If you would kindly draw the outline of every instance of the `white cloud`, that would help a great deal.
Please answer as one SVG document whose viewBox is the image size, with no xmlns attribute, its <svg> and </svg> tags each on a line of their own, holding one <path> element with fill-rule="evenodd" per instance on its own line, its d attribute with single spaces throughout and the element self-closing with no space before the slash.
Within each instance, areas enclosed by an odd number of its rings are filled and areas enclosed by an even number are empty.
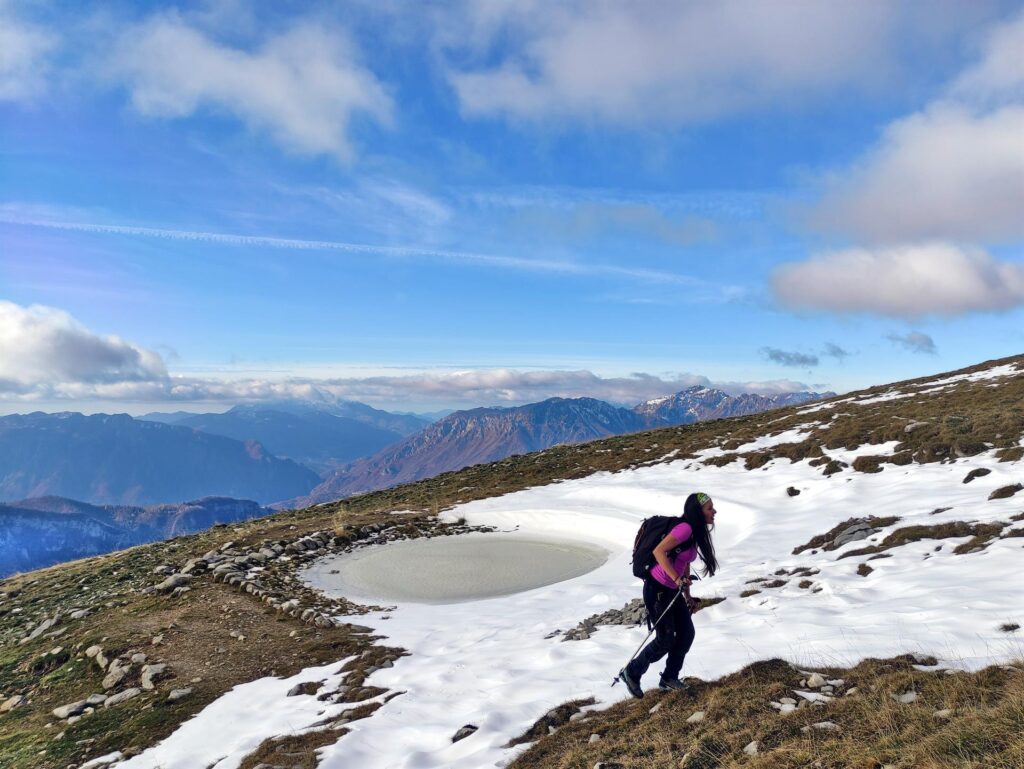
<svg viewBox="0 0 1024 769">
<path fill-rule="evenodd" d="M 61 230 L 160 238 L 221 244 L 232 246 L 363 253 L 398 258 L 418 258 L 473 265 L 482 267 L 561 275 L 598 276 L 652 283 L 705 289 L 700 301 L 729 301 L 738 295 L 738 287 L 713 285 L 688 275 L 644 268 L 551 259 L 508 256 L 414 246 L 384 246 L 372 244 L 296 239 L 129 226 L 38 218 L 30 207 L 23 213 L 18 206 L 0 206 L 0 222 Z M 679 300 L 686 301 L 688 297 L 684 295 Z"/>
<path fill-rule="evenodd" d="M 89 331 L 64 311 L 37 305 L 25 307 L 6 301 L 0 301 L 0 389 L 29 393 L 68 384 L 90 388 L 115 386 L 122 383 L 135 383 L 166 379 L 167 373 L 160 355 L 114 336 L 102 336 Z"/>
<path fill-rule="evenodd" d="M 814 354 L 803 353 L 796 351 L 788 351 L 772 347 L 765 347 L 760 350 L 766 359 L 784 366 L 795 367 L 813 367 L 819 365 L 819 357 Z"/>
<path fill-rule="evenodd" d="M 891 341 L 912 352 L 933 355 L 937 354 L 937 348 L 933 339 L 928 335 L 921 332 L 912 331 L 905 334 L 901 334 L 891 333 L 886 337 Z"/>
<path fill-rule="evenodd" d="M 13 13 L 8 3 L 0 1 L 0 101 L 32 101 L 46 90 L 51 55 L 58 46 L 58 38 L 54 33 L 20 18 Z"/>
<path fill-rule="evenodd" d="M 349 161 L 353 154 L 348 127 L 354 114 L 363 114 L 385 124 L 391 120 L 392 100 L 376 77 L 358 64 L 352 47 L 343 31 L 305 23 L 268 39 L 259 50 L 249 51 L 224 45 L 192 27 L 175 14 L 159 15 L 122 34 L 110 61 L 111 74 L 128 87 L 134 107 L 146 116 L 173 118 L 189 116 L 201 110 L 228 113 L 254 129 L 267 132 L 284 147 L 307 154 L 329 154 Z"/>
<path fill-rule="evenodd" d="M 983 242 L 1014 241 L 1024 237 L 1024 100 L 1024 11 L 993 28 L 977 61 L 956 77 L 942 95 L 919 111 L 888 124 L 876 144 L 852 165 L 829 180 L 827 192 L 811 218 L 819 225 L 878 243 L 933 239 L 973 240 Z"/>
<path fill-rule="evenodd" d="M 443 19 L 451 26 L 442 40 L 452 61 L 449 76 L 466 115 L 503 115 L 530 120 L 556 118 L 634 126 L 705 121 L 761 107 L 797 103 L 845 89 L 884 89 L 902 68 L 900 38 L 914 39 L 917 54 L 950 32 L 950 18 L 968 12 L 950 3 L 931 8 L 930 12 L 886 2 L 852 3 L 740 0 L 712 2 L 620 2 L 600 0 L 525 5 L 481 1 L 465 4 L 460 20 Z"/>
<path fill-rule="evenodd" d="M 890 124 L 878 144 L 836 182 L 814 215 L 816 223 L 871 240 L 892 242 L 932 238 L 975 239 L 987 242 L 1020 239 L 1024 232 L 1024 106 L 1010 105 L 980 116 L 964 106 L 944 102 Z"/>
<path fill-rule="evenodd" d="M 1024 266 L 1009 262 L 1000 262 L 981 249 L 940 242 L 872 249 L 856 248 L 821 253 L 803 262 L 786 264 L 777 269 L 772 280 L 774 295 L 788 308 L 804 310 L 820 310 L 843 313 L 871 313 L 893 317 L 910 318 L 932 315 L 953 317 L 971 312 L 1007 310 L 1024 304 Z"/>
<path fill-rule="evenodd" d="M 519 371 L 508 368 L 338 378 L 229 378 L 170 376 L 160 355 L 119 337 L 96 335 L 63 310 L 41 306 L 26 307 L 0 300 L 0 400 L 12 403 L 50 402 L 187 403 L 230 403 L 298 399 L 330 402 L 335 399 L 354 399 L 384 406 L 411 402 L 464 407 L 532 402 L 551 397 L 591 397 L 628 404 L 673 393 L 692 385 L 715 386 L 731 393 L 753 392 L 767 394 L 808 389 L 804 384 L 787 380 L 764 382 L 714 382 L 705 376 L 691 374 L 663 377 L 640 373 L 622 377 L 605 377 L 586 370 Z"/>
<path fill-rule="evenodd" d="M 953 96 L 966 100 L 981 102 L 993 99 L 1010 99 L 1019 100 L 1024 97 L 1024 10 L 1017 17 L 995 28 L 990 35 L 979 61 L 959 75 L 953 83 L 950 90 Z"/>
<path fill-rule="evenodd" d="M 285 399 L 298 399 L 329 403 L 335 400 L 355 400 L 387 408 L 403 403 L 426 404 L 422 406 L 467 408 L 484 405 L 516 405 L 556 397 L 589 397 L 630 405 L 652 398 L 672 394 L 693 385 L 717 387 L 731 394 L 756 393 L 765 395 L 806 390 L 808 385 L 790 380 L 755 382 L 715 382 L 702 375 L 684 374 L 666 378 L 642 373 L 624 377 L 604 377 L 586 370 L 521 371 L 505 369 L 486 369 L 469 371 L 391 376 L 313 379 L 224 379 L 192 377 L 157 377 L 147 380 L 97 381 L 40 381 L 30 384 L 6 381 L 0 375 L 0 399 L 10 402 L 59 401 L 184 404 L 189 403 L 255 403 Z"/>
</svg>

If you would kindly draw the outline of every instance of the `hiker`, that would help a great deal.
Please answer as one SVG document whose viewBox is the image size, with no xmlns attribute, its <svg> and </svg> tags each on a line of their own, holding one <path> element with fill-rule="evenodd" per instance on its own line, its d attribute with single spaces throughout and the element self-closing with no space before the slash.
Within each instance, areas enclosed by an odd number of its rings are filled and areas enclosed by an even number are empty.
<svg viewBox="0 0 1024 769">
<path fill-rule="evenodd" d="M 644 579 L 643 596 L 650 624 L 659 620 L 655 628 L 656 636 L 620 673 L 619 677 L 634 697 L 642 698 L 641 678 L 651 665 L 667 655 L 665 667 L 658 687 L 667 691 L 686 689 L 686 685 L 678 679 L 684 660 L 694 640 L 695 631 L 691 615 L 700 601 L 689 596 L 690 566 L 700 555 L 705 576 L 713 576 L 718 566 L 711 536 L 716 512 L 713 502 L 706 493 L 693 493 L 686 498 L 681 522 L 675 525 L 654 549 L 655 564 Z"/>
</svg>

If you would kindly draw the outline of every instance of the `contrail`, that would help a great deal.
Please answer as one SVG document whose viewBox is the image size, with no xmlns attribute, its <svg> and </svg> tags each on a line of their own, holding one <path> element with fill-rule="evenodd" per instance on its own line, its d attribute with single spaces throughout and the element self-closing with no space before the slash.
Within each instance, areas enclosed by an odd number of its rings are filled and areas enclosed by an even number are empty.
<svg viewBox="0 0 1024 769">
<path fill-rule="evenodd" d="M 704 282 L 692 277 L 652 270 L 603 265 L 591 265 L 552 260 L 532 259 L 459 251 L 406 246 L 389 246 L 333 241 L 282 238 L 118 225 L 32 219 L 0 213 L 0 222 L 18 225 L 60 230 L 213 243 L 242 247 L 246 246 L 301 250 L 333 251 L 374 254 L 393 257 L 422 257 L 501 268 L 553 273 L 588 275 L 609 275 L 645 281 L 694 286 Z"/>
</svg>

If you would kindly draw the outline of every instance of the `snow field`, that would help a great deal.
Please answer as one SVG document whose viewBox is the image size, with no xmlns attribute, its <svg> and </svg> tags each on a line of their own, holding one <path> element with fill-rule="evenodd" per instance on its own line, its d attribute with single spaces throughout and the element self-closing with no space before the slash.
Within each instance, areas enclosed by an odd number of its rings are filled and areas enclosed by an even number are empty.
<svg viewBox="0 0 1024 769">
<path fill-rule="evenodd" d="M 696 615 L 697 637 L 682 673 L 714 679 L 757 660 L 780 656 L 806 668 L 852 664 L 865 657 L 917 652 L 938 656 L 942 665 L 974 669 L 1024 656 L 1024 646 L 1016 636 L 999 630 L 1000 623 L 1021 620 L 1021 538 L 994 541 L 981 553 L 953 556 L 952 549 L 964 540 L 922 540 L 888 551 L 892 557 L 870 561 L 873 572 L 862 578 L 856 569 L 868 556 L 836 559 L 842 552 L 876 543 L 894 528 L 915 524 L 1003 521 L 1022 510 L 1022 497 L 987 502 L 991 490 L 1020 480 L 1021 463 L 998 463 L 990 452 L 950 464 L 891 466 L 871 475 L 847 470 L 827 478 L 805 461 L 774 460 L 751 472 L 738 461 L 718 468 L 687 459 L 616 473 L 605 473 L 460 505 L 446 515 L 524 535 L 593 543 L 612 552 L 604 566 L 573 579 L 504 597 L 446 605 L 400 604 L 392 611 L 357 619 L 411 653 L 370 677 L 368 684 L 403 692 L 366 719 L 350 724 L 352 732 L 321 751 L 321 769 L 349 767 L 477 769 L 508 764 L 523 748 L 503 748 L 558 703 L 593 696 L 601 707 L 629 696 L 621 685 L 611 688 L 610 681 L 647 634 L 646 628 L 602 627 L 587 640 L 563 642 L 551 633 L 570 629 L 587 616 L 621 606 L 641 592 L 628 567 L 634 535 L 643 517 L 678 513 L 688 492 L 709 492 L 719 511 L 714 538 L 721 566 L 718 575 L 695 585 L 693 594 L 728 598 Z M 334 666 L 307 670 L 285 683 L 267 678 L 237 688 L 184 725 L 161 745 L 120 766 L 185 769 L 197 766 L 236 768 L 245 747 L 266 736 L 300 730 L 335 710 L 309 696 L 283 697 L 292 683 L 327 674 Z M 837 551 L 791 554 L 793 549 L 851 517 L 900 515 L 896 525 Z M 821 570 L 812 577 L 794 576 L 778 589 L 746 583 L 798 565 Z M 892 446 L 866 446 L 855 452 L 829 452 L 833 457 L 891 453 Z M 454 744 L 450 738 L 464 724 L 475 724 L 479 731 Z M 968 470 L 989 467 L 992 473 L 963 485 Z M 762 589 L 761 594 L 739 599 L 744 589 Z M 643 681 L 648 687 L 656 684 L 657 668 Z M 797 587 L 801 578 L 814 581 L 811 590 Z M 785 493 L 790 485 L 802 492 L 793 498 Z M 795 439 L 782 433 L 775 443 Z"/>
</svg>

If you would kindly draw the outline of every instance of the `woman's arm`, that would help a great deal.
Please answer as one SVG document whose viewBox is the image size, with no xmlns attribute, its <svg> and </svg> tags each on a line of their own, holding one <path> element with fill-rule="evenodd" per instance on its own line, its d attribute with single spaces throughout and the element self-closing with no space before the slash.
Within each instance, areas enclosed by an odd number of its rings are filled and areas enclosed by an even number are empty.
<svg viewBox="0 0 1024 769">
<path fill-rule="evenodd" d="M 689 579 L 677 573 L 668 554 L 681 544 L 672 534 L 668 534 L 654 549 L 653 553 L 657 562 L 663 569 L 670 579 L 678 585 L 689 582 Z"/>
</svg>

